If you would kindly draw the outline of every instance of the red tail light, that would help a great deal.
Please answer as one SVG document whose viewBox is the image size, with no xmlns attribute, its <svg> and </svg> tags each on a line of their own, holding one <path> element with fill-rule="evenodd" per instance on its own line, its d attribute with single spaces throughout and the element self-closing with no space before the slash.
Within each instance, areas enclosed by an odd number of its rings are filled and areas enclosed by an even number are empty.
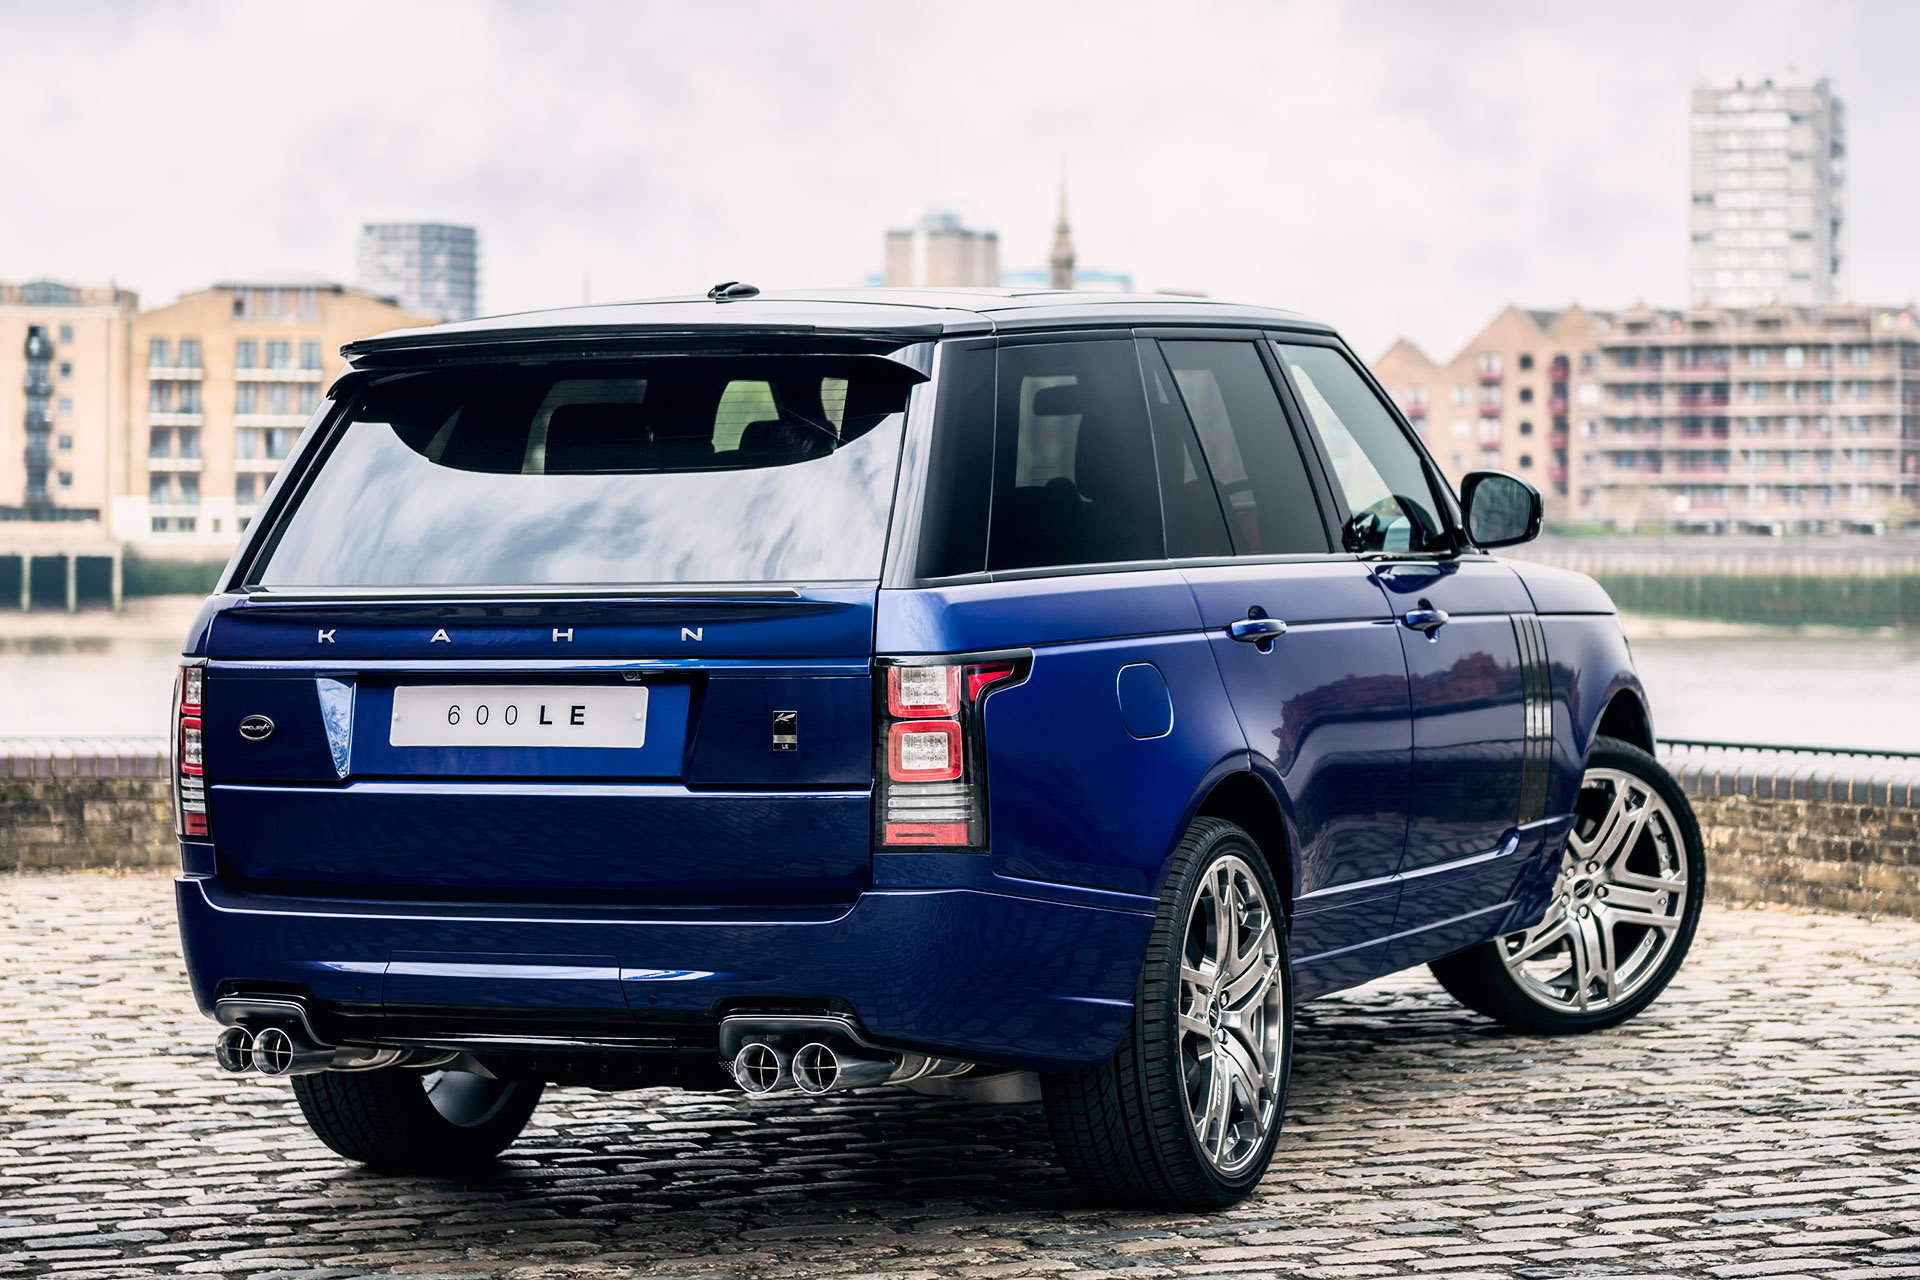
<svg viewBox="0 0 1920 1280">
<path fill-rule="evenodd" d="M 204 740 L 203 711 L 205 692 L 205 659 L 183 662 L 176 683 L 174 730 L 172 744 L 174 761 L 173 780 L 177 833 L 184 838 L 206 838 L 210 836 L 207 812 L 204 773 Z"/>
<path fill-rule="evenodd" d="M 931 662 L 914 659 L 880 659 L 882 692 L 877 696 L 876 841 L 880 847 L 917 847 L 984 851 L 987 839 L 983 704 L 990 691 L 1023 678 L 1031 658 L 1023 653 L 964 661 Z"/>
</svg>

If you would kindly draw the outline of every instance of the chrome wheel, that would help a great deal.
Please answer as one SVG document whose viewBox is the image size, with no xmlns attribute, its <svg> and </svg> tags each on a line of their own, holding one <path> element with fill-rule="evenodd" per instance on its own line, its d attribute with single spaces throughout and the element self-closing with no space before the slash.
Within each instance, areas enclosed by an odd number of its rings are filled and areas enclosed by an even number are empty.
<svg viewBox="0 0 1920 1280">
<path fill-rule="evenodd" d="M 1500 957 L 1517 986 L 1539 1005 L 1564 1013 L 1598 1013 L 1630 1000 L 1654 979 L 1676 944 L 1691 891 L 1686 847 L 1675 814 L 1645 779 L 1616 768 L 1592 768 L 1585 774 L 1549 912 L 1539 926 L 1498 940 Z"/>
<path fill-rule="evenodd" d="M 480 1126 L 497 1116 L 515 1092 L 516 1083 L 493 1079 L 474 1072 L 460 1071 L 430 1071 L 421 1078 L 429 1102 L 440 1116 L 452 1124 L 468 1128 Z"/>
<path fill-rule="evenodd" d="M 1190 906 L 1184 932 L 1179 989 L 1179 1048 L 1189 1119 L 1200 1148 L 1217 1171 L 1231 1176 L 1259 1157 L 1269 1131 L 1276 1125 L 1286 1060 L 1285 974 L 1281 932 L 1255 871 L 1241 858 L 1228 854 L 1209 866 Z"/>
</svg>

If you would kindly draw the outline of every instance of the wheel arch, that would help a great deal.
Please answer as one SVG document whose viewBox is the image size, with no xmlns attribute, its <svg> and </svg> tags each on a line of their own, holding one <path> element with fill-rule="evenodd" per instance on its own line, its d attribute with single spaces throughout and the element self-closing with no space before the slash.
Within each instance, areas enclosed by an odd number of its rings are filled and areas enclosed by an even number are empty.
<svg viewBox="0 0 1920 1280">
<path fill-rule="evenodd" d="M 1290 853 L 1291 844 L 1284 810 L 1269 784 L 1251 769 L 1241 768 L 1215 778 L 1198 800 L 1184 828 L 1200 817 L 1216 817 L 1233 823 L 1249 833 L 1265 860 L 1283 899 L 1283 912 L 1291 920 L 1293 905 L 1293 879 Z"/>
<path fill-rule="evenodd" d="M 1614 691 L 1607 702 L 1585 746 L 1589 755 L 1597 738 L 1604 736 L 1625 741 L 1652 755 L 1656 749 L 1649 715 L 1643 698 L 1635 688 L 1621 687 Z"/>
</svg>

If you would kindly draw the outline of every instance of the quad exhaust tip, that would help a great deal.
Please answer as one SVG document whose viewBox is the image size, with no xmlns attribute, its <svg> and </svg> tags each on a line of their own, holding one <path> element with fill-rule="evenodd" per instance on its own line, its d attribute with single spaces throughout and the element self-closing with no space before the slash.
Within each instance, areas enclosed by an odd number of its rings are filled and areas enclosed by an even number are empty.
<svg viewBox="0 0 1920 1280">
<path fill-rule="evenodd" d="M 221 1031 L 216 1038 L 214 1051 L 217 1064 L 222 1070 L 232 1074 L 244 1074 L 254 1069 L 254 1039 L 250 1031 L 241 1026 L 229 1026 Z"/>
<path fill-rule="evenodd" d="M 752 1041 L 742 1046 L 732 1062 L 732 1073 L 736 1082 L 745 1093 L 755 1096 L 767 1094 L 785 1087 L 792 1082 L 789 1056 L 776 1047 L 761 1041 Z"/>
<path fill-rule="evenodd" d="M 841 1053 L 824 1042 L 811 1042 L 801 1047 L 793 1056 L 791 1067 L 794 1084 L 804 1093 L 817 1097 L 837 1089 L 860 1087 L 885 1083 L 894 1076 L 898 1064 L 890 1059 L 871 1058 Z"/>
</svg>

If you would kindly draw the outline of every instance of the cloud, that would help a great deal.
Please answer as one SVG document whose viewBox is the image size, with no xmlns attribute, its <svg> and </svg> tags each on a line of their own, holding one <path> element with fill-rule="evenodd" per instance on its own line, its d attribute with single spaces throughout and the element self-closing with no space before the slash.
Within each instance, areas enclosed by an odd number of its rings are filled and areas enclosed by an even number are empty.
<svg viewBox="0 0 1920 1280">
<path fill-rule="evenodd" d="M 1037 266 L 1046 256 L 1061 165 L 1068 169 L 1081 262 L 1131 272 L 1139 283 L 1295 307 L 1334 321 L 1369 355 L 1403 332 L 1447 352 L 1504 303 L 1681 301 L 1685 259 L 1687 88 L 1704 77 L 1800 69 L 1831 75 L 1850 106 L 1852 282 L 1858 296 L 1902 300 L 1920 292 L 1920 252 L 1902 216 L 1920 194 L 1905 50 L 1920 31 L 1920 11 L 1896 4 L 1726 3 L 1535 7 L 1503 4 L 1031 3 L 1017 5 L 510 3 L 458 0 L 287 6 L 191 1 L 136 6 L 83 2 L 0 9 L 0 164 L 11 193 L 0 205 L 0 276 L 121 280 L 156 302 L 219 278 L 273 271 L 352 278 L 354 235 L 361 220 L 432 217 L 481 227 L 484 302 L 494 311 L 699 289 L 722 277 L 769 285 L 856 284 L 878 267 L 881 233 L 930 202 L 959 201 L 1001 232 L 1003 262 Z"/>
</svg>

